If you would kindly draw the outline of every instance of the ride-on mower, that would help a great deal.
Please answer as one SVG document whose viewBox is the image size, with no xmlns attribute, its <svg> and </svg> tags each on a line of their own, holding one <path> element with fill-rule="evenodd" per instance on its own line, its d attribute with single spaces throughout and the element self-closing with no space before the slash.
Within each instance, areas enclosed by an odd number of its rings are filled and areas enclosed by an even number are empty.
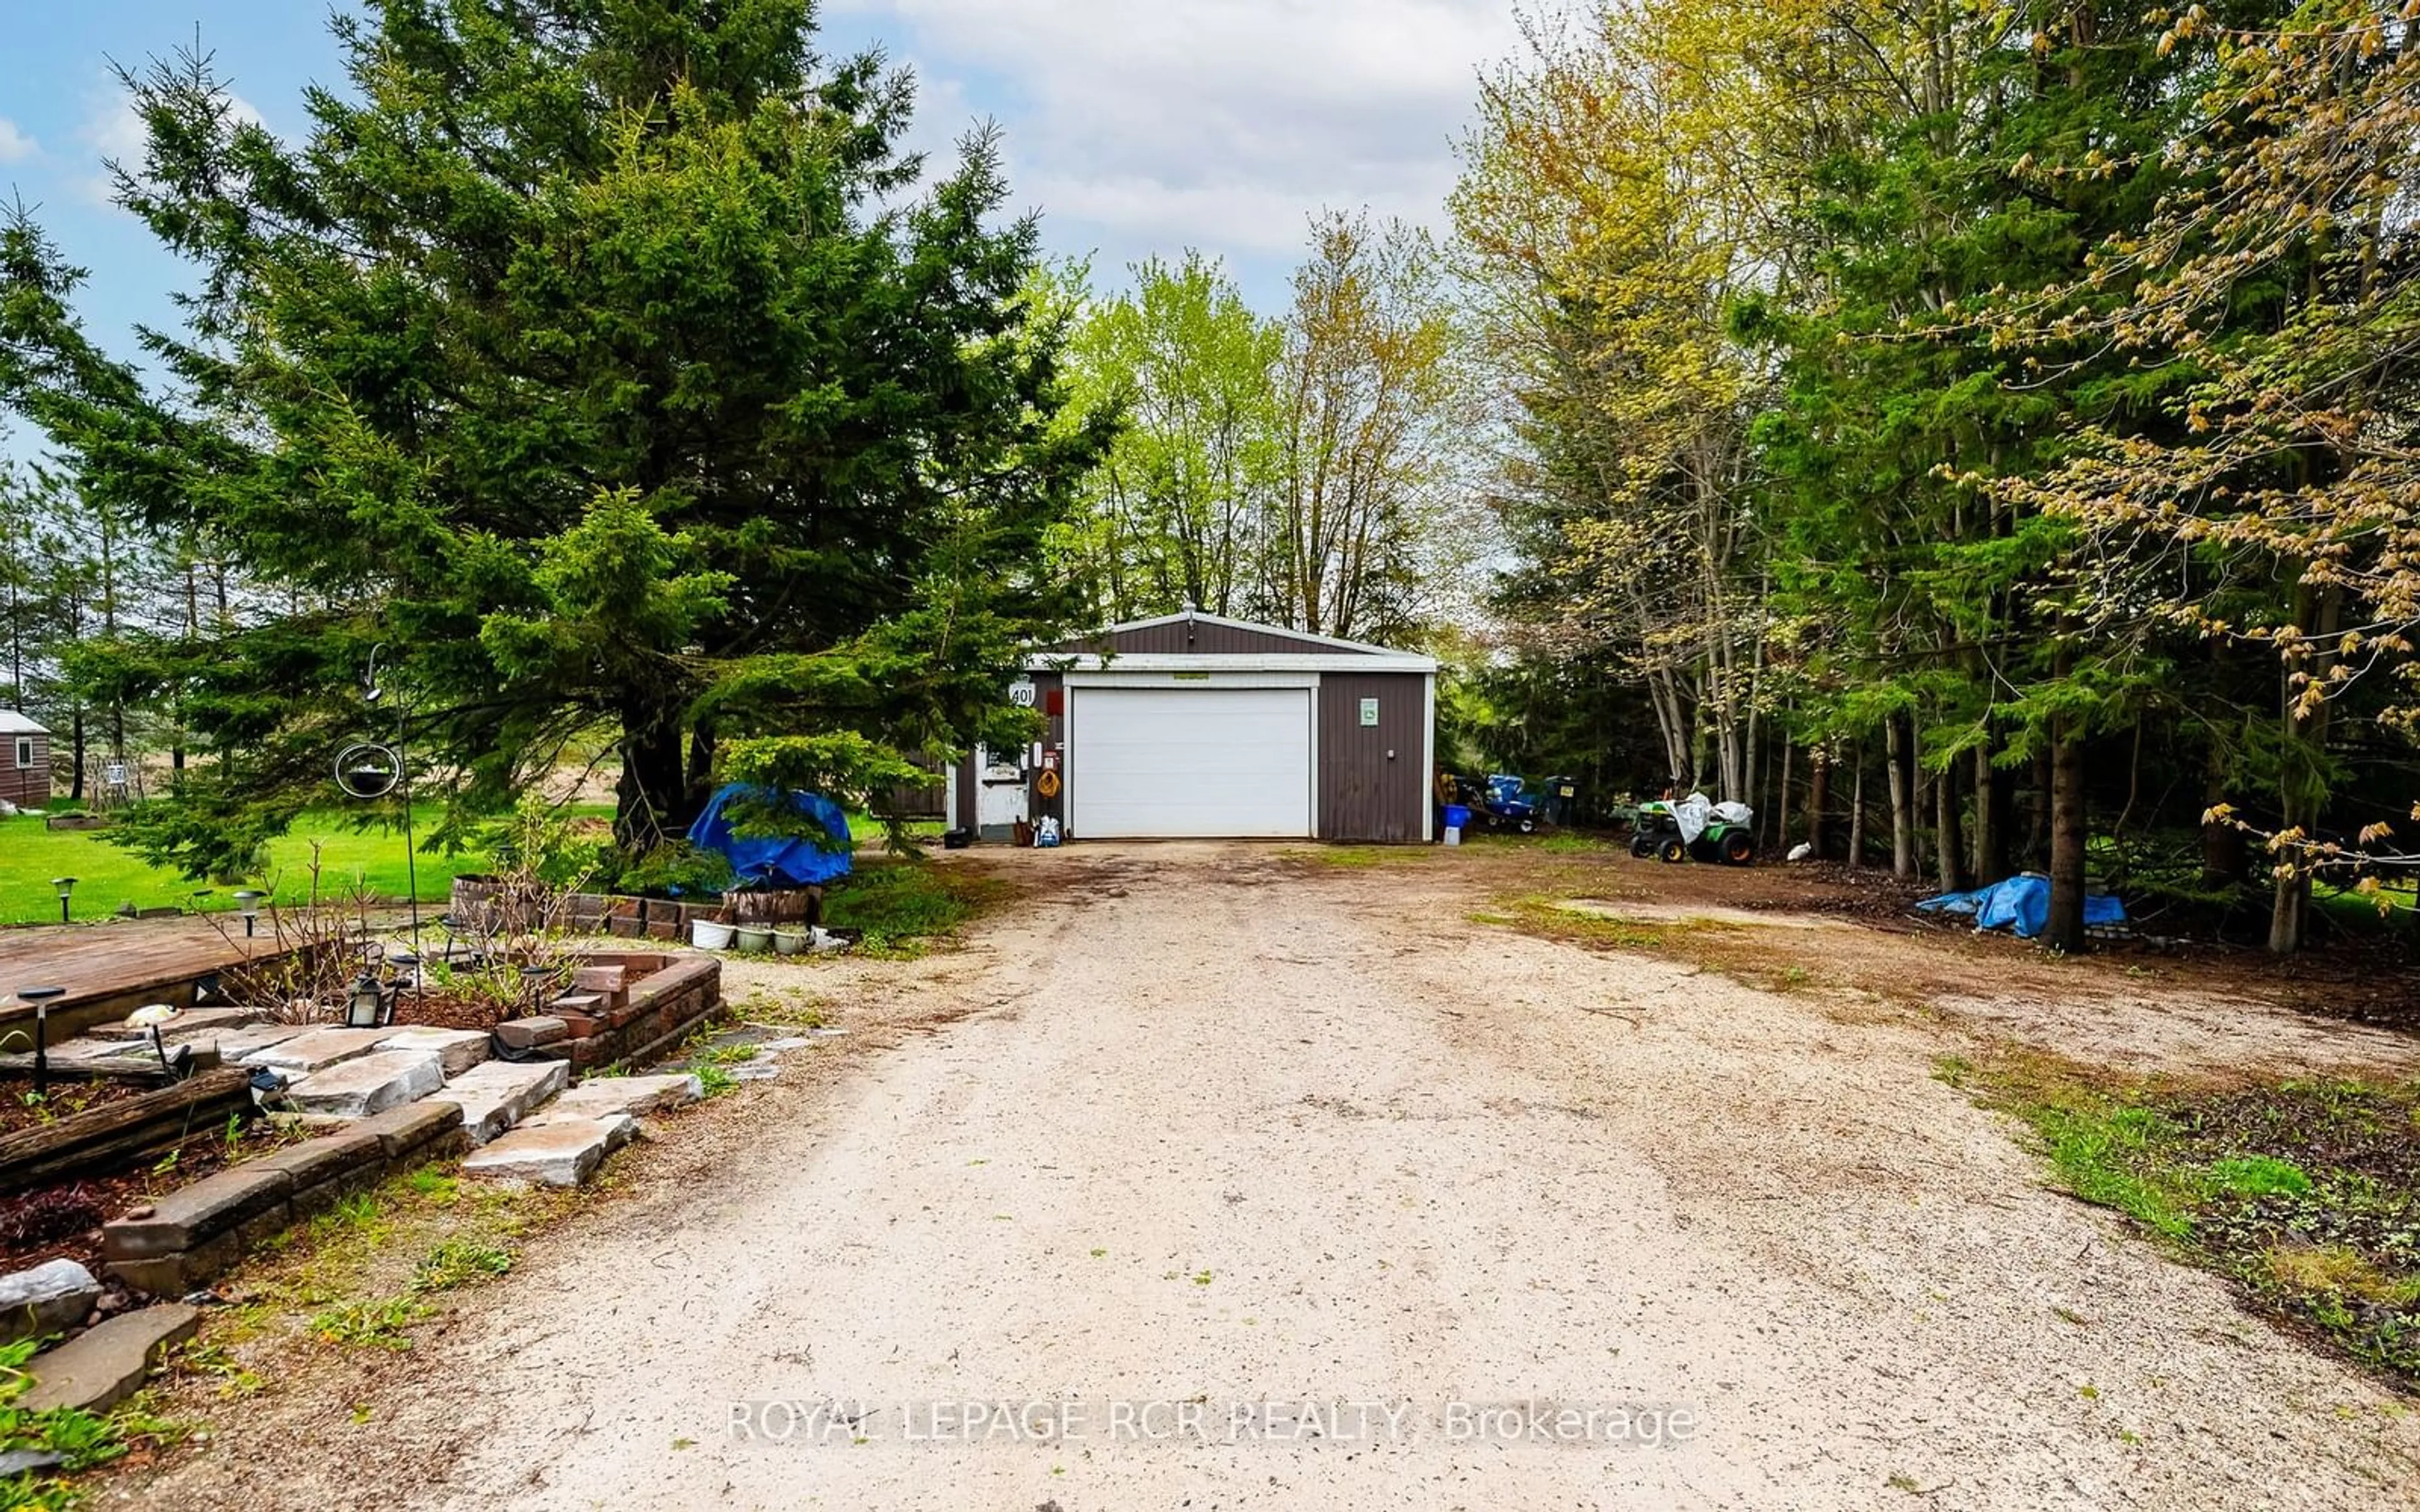
<svg viewBox="0 0 2420 1512">
<path fill-rule="evenodd" d="M 1700 795 L 1686 799 L 1647 802 L 1638 807 L 1630 851 L 1637 858 L 1652 856 L 1670 864 L 1691 859 L 1744 866 L 1754 860 L 1753 810 L 1741 803 L 1712 804 Z"/>
<path fill-rule="evenodd" d="M 1491 828 L 1513 828 L 1524 834 L 1533 833 L 1541 824 L 1540 803 L 1525 779 L 1508 774 L 1492 774 L 1483 784 L 1480 806 L 1486 822 Z"/>
</svg>

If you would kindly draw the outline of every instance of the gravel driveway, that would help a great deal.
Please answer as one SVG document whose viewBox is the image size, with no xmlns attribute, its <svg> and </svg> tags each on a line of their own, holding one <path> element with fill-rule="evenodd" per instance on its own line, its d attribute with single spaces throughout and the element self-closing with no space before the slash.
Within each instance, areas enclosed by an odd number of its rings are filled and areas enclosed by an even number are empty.
<svg viewBox="0 0 2420 1512">
<path fill-rule="evenodd" d="M 1265 849 L 1186 846 L 1016 856 L 1065 885 L 980 931 L 968 950 L 861 978 L 864 1023 L 924 1028 L 813 1079 L 749 1089 L 752 1116 L 624 1158 L 655 1163 L 631 1197 L 535 1244 L 517 1272 L 366 1387 L 369 1427 L 346 1427 L 341 1405 L 264 1398 L 206 1455 L 141 1492 L 150 1505 L 1149 1509 L 1154 1508 L 2362 1506 L 2408 1504 L 2420 1426 L 2381 1387 L 2236 1310 L 2224 1288 L 2040 1185 L 2038 1166 L 1996 1119 L 1929 1076 L 1942 1031 L 1916 1022 L 1838 1023 L 1814 1001 L 1464 922 L 1481 903 L 1450 865 L 1363 871 L 1306 866 Z"/>
</svg>

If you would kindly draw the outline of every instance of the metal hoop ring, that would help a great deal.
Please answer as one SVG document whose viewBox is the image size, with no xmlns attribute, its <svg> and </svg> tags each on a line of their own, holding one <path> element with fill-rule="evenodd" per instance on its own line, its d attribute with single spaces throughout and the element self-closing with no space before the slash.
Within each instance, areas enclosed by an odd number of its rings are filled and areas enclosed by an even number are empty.
<svg viewBox="0 0 2420 1512">
<path fill-rule="evenodd" d="M 402 758 L 393 747 L 374 742 L 359 742 L 345 748 L 337 756 L 334 768 L 337 784 L 348 795 L 359 799 L 376 799 L 395 791 L 402 775 Z"/>
</svg>

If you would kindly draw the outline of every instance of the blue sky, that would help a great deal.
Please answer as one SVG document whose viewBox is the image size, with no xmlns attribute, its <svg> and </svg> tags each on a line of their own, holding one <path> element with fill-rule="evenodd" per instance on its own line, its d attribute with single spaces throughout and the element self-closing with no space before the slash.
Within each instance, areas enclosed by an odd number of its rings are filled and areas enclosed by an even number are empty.
<svg viewBox="0 0 2420 1512">
<path fill-rule="evenodd" d="M 878 43 L 921 80 L 917 145 L 942 149 L 983 117 L 1002 125 L 1016 202 L 1041 210 L 1052 252 L 1095 257 L 1097 284 L 1116 285 L 1131 260 L 1192 246 L 1225 257 L 1255 304 L 1275 313 L 1310 215 L 1323 206 L 1363 208 L 1438 225 L 1453 172 L 1450 140 L 1466 124 L 1478 69 L 1517 44 L 1509 0 L 828 0 L 823 23 L 830 53 Z M 111 58 L 134 66 L 199 37 L 240 98 L 280 133 L 300 134 L 303 85 L 341 80 L 323 0 L 0 0 L 0 191 L 23 198 L 73 260 L 93 273 L 81 306 L 105 341 L 127 351 L 135 322 L 166 323 L 181 271 L 129 216 L 108 205 L 101 159 L 138 153 L 141 138 L 108 72 Z"/>
</svg>

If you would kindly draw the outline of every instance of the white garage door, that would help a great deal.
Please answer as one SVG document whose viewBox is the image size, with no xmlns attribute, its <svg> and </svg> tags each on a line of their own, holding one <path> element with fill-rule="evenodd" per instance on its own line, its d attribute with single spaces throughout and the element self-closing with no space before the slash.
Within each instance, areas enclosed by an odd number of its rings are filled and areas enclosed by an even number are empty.
<svg viewBox="0 0 2420 1512">
<path fill-rule="evenodd" d="M 1070 744 L 1070 831 L 1078 839 L 1310 837 L 1312 833 L 1311 690 L 1306 689 L 1078 687 L 1072 690 Z"/>
</svg>

